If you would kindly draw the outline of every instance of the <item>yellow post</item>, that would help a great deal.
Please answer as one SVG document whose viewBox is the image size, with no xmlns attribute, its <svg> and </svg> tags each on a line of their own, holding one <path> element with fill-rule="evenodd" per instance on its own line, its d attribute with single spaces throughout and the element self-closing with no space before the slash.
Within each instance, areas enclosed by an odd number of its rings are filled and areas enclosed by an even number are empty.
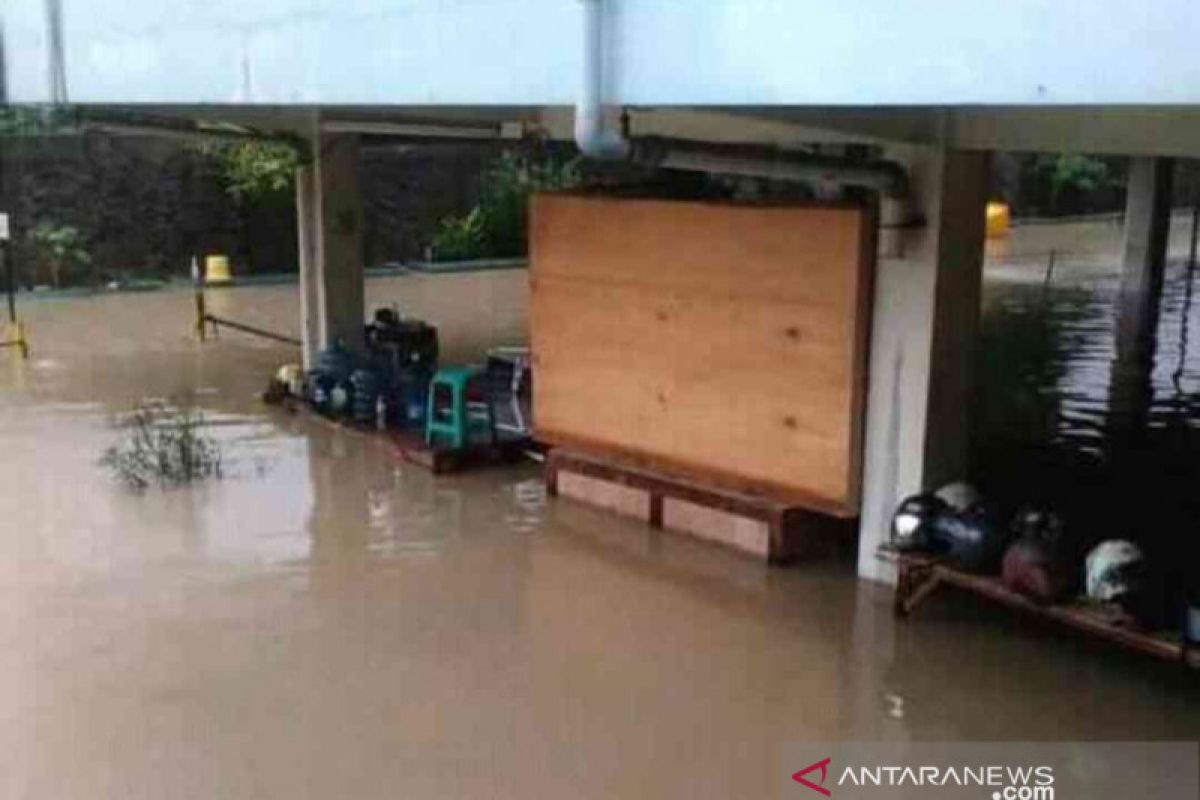
<svg viewBox="0 0 1200 800">
<path fill-rule="evenodd" d="M 1010 208 L 1005 202 L 988 202 L 986 208 L 986 234 L 988 238 L 999 238 L 1008 234 L 1011 225 Z"/>
<path fill-rule="evenodd" d="M 20 350 L 23 359 L 28 360 L 29 356 L 29 348 L 25 324 L 20 321 L 14 322 L 15 332 L 15 340 Z"/>
</svg>

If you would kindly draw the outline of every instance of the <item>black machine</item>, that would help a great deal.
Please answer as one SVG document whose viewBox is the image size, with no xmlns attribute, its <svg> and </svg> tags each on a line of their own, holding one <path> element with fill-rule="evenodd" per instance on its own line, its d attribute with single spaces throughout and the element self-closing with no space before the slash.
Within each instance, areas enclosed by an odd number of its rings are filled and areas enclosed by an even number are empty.
<svg viewBox="0 0 1200 800">
<path fill-rule="evenodd" d="M 439 353 L 437 328 L 419 320 L 401 318 L 394 309 L 384 307 L 375 312 L 373 321 L 365 327 L 365 336 L 368 350 L 372 355 L 377 370 L 396 375 L 408 369 L 430 373 L 436 369 Z"/>
<path fill-rule="evenodd" d="M 415 426 L 422 424 L 428 384 L 437 367 L 439 346 L 437 329 L 423 321 L 401 318 L 394 309 L 380 308 L 363 331 L 367 352 L 365 359 L 337 344 L 318 354 L 308 377 L 307 397 L 319 411 L 337 417 L 351 417 L 360 424 Z"/>
<path fill-rule="evenodd" d="M 401 318 L 395 309 L 383 307 L 376 311 L 372 322 L 366 326 L 365 337 L 373 371 L 381 376 L 378 390 L 384 401 L 386 424 L 405 426 L 418 426 L 424 421 L 425 400 L 430 380 L 437 368 L 439 356 L 439 344 L 437 328 L 421 320 Z"/>
</svg>

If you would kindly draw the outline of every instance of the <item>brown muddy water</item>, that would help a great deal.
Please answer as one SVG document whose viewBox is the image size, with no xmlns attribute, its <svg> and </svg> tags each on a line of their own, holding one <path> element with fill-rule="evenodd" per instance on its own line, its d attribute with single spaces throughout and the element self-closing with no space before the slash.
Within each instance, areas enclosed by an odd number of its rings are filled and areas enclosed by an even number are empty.
<svg viewBox="0 0 1200 800">
<path fill-rule="evenodd" d="M 23 302 L 35 349 L 28 366 L 0 353 L 0 750 L 0 796 L 7 798 L 155 798 L 756 797 L 778 783 L 777 747 L 803 739 L 1200 739 L 1200 701 L 1194 677 L 963 601 L 930 603 L 909 624 L 892 621 L 888 590 L 856 581 L 850 565 L 825 564 L 779 570 L 565 501 L 546 502 L 535 465 L 440 479 L 399 463 L 378 440 L 262 405 L 255 397 L 266 376 L 293 351 L 230 333 L 202 347 L 188 337 L 190 294 L 165 292 Z M 109 418 L 144 397 L 180 397 L 202 407 L 225 450 L 227 477 L 191 488 L 132 494 L 95 465 L 114 435 Z M 525 275 L 515 272 L 370 280 L 370 303 L 393 302 L 440 325 L 449 359 L 524 338 Z M 286 331 L 297 330 L 296 286 L 214 291 L 214 312 Z"/>
</svg>

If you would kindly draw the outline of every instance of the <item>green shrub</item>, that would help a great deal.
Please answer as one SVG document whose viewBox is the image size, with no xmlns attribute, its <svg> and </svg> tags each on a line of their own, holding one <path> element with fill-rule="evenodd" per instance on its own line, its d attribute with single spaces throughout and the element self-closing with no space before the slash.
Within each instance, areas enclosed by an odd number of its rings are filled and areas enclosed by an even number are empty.
<svg viewBox="0 0 1200 800">
<path fill-rule="evenodd" d="M 480 258 L 485 250 L 485 233 L 484 216 L 481 208 L 477 206 L 465 217 L 447 217 L 442 220 L 431 244 L 438 260 L 449 261 L 466 260 Z"/>
<path fill-rule="evenodd" d="M 40 222 L 28 231 L 25 238 L 32 251 L 39 272 L 48 271 L 51 284 L 56 288 L 62 287 L 64 280 L 78 279 L 78 273 L 92 263 L 91 255 L 84 245 L 80 231 L 74 227 L 47 222 Z"/>
<path fill-rule="evenodd" d="M 444 219 L 432 243 L 435 260 L 463 260 L 477 258 L 521 257 L 527 253 L 527 212 L 529 196 L 536 192 L 563 189 L 578 185 L 581 179 L 577 159 L 559 159 L 552 156 L 538 159 L 512 152 L 504 152 L 484 172 L 479 203 L 466 216 Z"/>
<path fill-rule="evenodd" d="M 253 200 L 289 192 L 293 184 L 293 176 L 299 164 L 299 156 L 295 148 L 288 143 L 260 140 L 230 141 L 207 141 L 198 146 L 199 152 L 217 165 L 224 188 L 235 200 Z"/>
<path fill-rule="evenodd" d="M 1048 174 L 1050 182 L 1052 194 L 1056 198 L 1067 191 L 1092 192 L 1108 187 L 1113 181 L 1106 163 L 1102 159 L 1076 154 L 1053 155 L 1039 157 L 1038 168 Z"/>
</svg>

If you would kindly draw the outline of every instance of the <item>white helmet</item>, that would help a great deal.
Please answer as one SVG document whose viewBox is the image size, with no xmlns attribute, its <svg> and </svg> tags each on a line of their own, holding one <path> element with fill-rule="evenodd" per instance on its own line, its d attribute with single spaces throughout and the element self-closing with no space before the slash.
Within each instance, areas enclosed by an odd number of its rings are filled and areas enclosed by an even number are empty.
<svg viewBox="0 0 1200 800">
<path fill-rule="evenodd" d="M 1110 602 L 1132 593 L 1139 588 L 1132 583 L 1132 572 L 1142 564 L 1144 557 L 1140 548 L 1134 543 L 1124 540 L 1107 540 L 1094 547 L 1086 559 L 1086 591 L 1089 598 L 1103 602 Z"/>
</svg>

